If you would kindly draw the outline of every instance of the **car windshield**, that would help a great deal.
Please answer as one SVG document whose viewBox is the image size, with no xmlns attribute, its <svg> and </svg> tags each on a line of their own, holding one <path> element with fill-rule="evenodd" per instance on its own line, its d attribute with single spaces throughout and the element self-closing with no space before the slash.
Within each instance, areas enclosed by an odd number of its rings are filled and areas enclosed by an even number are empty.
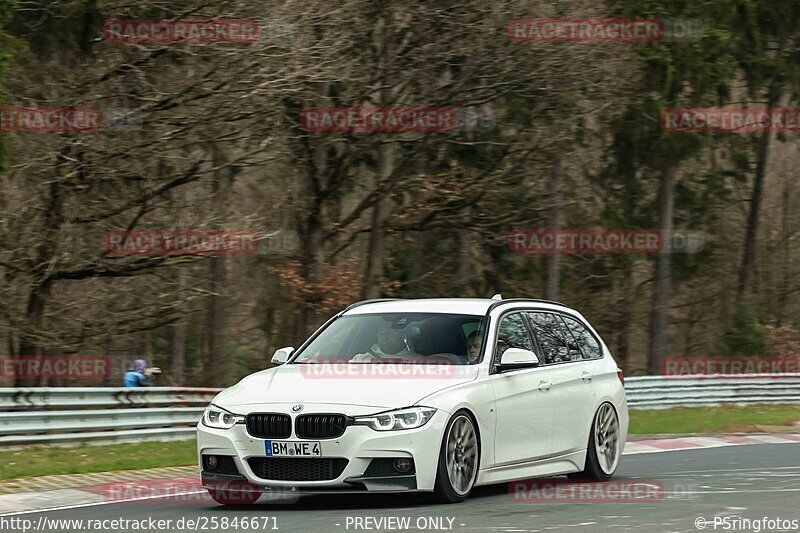
<svg viewBox="0 0 800 533">
<path fill-rule="evenodd" d="M 479 364 L 484 327 L 484 316 L 423 313 L 387 313 L 382 314 L 364 314 L 340 317 L 327 326 L 314 340 L 293 359 L 292 363 L 304 364 L 325 363 L 408 363 L 450 365 Z"/>
</svg>

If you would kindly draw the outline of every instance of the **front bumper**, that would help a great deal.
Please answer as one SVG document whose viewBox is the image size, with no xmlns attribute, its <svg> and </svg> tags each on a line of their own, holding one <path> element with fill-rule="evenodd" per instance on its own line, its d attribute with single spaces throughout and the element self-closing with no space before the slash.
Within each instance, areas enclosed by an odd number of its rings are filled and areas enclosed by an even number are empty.
<svg viewBox="0 0 800 533">
<path fill-rule="evenodd" d="M 320 441 L 321 459 L 346 460 L 346 465 L 334 479 L 308 481 L 263 479 L 252 466 L 250 460 L 256 462 L 266 457 L 266 439 L 250 436 L 244 423 L 227 430 L 210 428 L 199 422 L 197 429 L 198 454 L 203 487 L 211 489 L 244 490 L 280 493 L 375 492 L 433 491 L 440 447 L 449 414 L 440 410 L 422 427 L 417 429 L 380 432 L 365 426 L 348 426 L 343 435 L 330 439 L 300 439 L 293 434 L 289 438 L 275 440 L 306 441 Z M 306 404 L 303 415 L 334 412 L 354 416 L 373 414 L 386 409 L 363 407 Z M 411 474 L 404 475 L 368 468 L 374 459 L 411 458 L 415 467 Z M 203 467 L 203 455 L 231 456 L 236 471 L 215 472 Z M 229 409 L 237 414 L 256 412 L 282 413 L 290 416 L 294 428 L 295 416 L 290 412 L 291 404 L 263 404 L 256 407 L 248 406 L 245 412 Z M 275 458 L 280 461 L 293 458 Z"/>
</svg>

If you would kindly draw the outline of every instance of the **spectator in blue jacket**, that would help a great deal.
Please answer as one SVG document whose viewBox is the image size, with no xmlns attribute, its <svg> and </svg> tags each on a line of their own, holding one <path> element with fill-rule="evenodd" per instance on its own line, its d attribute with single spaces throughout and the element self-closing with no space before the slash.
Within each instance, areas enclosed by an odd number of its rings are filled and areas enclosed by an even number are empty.
<svg viewBox="0 0 800 533">
<path fill-rule="evenodd" d="M 124 375 L 123 382 L 125 387 L 139 387 L 146 386 L 153 376 L 161 373 L 161 370 L 157 367 L 148 367 L 147 362 L 143 359 L 136 359 L 133 363 L 131 367 Z"/>
</svg>

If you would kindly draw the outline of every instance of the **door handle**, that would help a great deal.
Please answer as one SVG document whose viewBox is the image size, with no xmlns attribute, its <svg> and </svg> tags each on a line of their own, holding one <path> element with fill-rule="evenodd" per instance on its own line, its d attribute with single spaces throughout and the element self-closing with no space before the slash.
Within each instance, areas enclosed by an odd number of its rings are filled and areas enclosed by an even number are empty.
<svg viewBox="0 0 800 533">
<path fill-rule="evenodd" d="M 546 392 L 550 390 L 552 383 L 548 381 L 541 380 L 538 387 L 540 391 Z"/>
<path fill-rule="evenodd" d="M 584 371 L 581 376 L 581 378 L 584 382 L 588 382 L 592 381 L 593 375 L 592 373 Z"/>
</svg>

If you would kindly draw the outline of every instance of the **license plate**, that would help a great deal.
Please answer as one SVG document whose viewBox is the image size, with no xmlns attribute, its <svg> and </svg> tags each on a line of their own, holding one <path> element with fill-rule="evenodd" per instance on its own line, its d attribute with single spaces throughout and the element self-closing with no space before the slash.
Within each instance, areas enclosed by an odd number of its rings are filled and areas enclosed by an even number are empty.
<svg viewBox="0 0 800 533">
<path fill-rule="evenodd" d="M 293 441 L 275 441 L 265 440 L 266 456 L 293 456 L 308 457 L 321 456 L 320 441 L 301 442 Z"/>
</svg>

